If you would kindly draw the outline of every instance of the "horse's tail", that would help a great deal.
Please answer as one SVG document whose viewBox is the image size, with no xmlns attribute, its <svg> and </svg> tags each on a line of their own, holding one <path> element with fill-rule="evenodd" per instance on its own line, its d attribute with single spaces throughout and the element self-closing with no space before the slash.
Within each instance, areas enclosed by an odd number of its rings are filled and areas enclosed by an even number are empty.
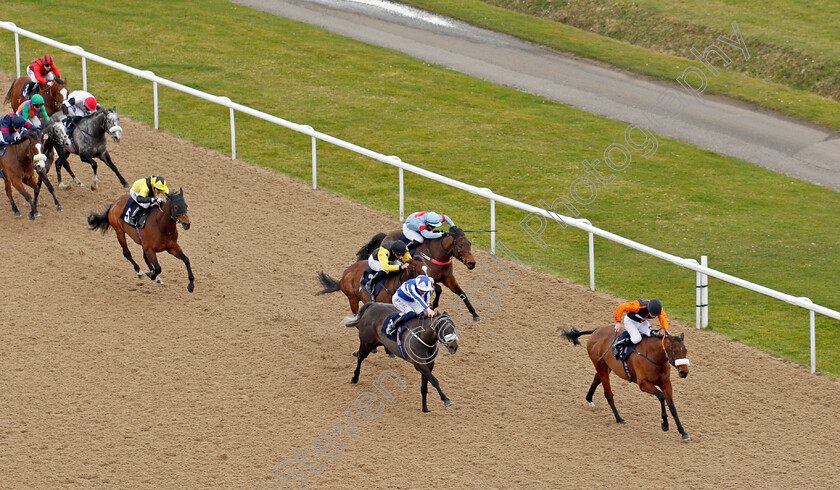
<svg viewBox="0 0 840 490">
<path fill-rule="evenodd" d="M 318 273 L 319 280 L 324 289 L 317 293 L 319 295 L 332 293 L 340 290 L 340 282 L 332 278 L 328 275 L 322 271 Z"/>
<path fill-rule="evenodd" d="M 3 102 L 5 103 L 9 103 L 11 98 L 11 95 L 15 85 L 16 80 L 18 79 L 14 79 L 5 97 Z"/>
<path fill-rule="evenodd" d="M 368 306 L 375 303 L 365 303 L 360 309 L 356 315 L 351 315 L 344 318 L 343 321 L 344 325 L 349 328 L 354 327 L 358 328 L 358 324 L 364 311 L 368 308 Z"/>
<path fill-rule="evenodd" d="M 108 206 L 103 213 L 99 213 L 91 212 L 87 219 L 88 224 L 91 231 L 95 230 L 100 229 L 103 234 L 110 228 L 110 224 L 108 219 L 108 215 L 110 211 L 112 206 Z"/>
<path fill-rule="evenodd" d="M 357 252 L 357 260 L 360 261 L 366 260 L 380 244 L 387 235 L 384 233 L 378 233 L 364 246 Z"/>
<path fill-rule="evenodd" d="M 596 330 L 580 331 L 573 327 L 572 327 L 571 330 L 560 329 L 564 337 L 575 345 L 580 345 L 578 338 L 584 335 L 592 334 Z"/>
</svg>

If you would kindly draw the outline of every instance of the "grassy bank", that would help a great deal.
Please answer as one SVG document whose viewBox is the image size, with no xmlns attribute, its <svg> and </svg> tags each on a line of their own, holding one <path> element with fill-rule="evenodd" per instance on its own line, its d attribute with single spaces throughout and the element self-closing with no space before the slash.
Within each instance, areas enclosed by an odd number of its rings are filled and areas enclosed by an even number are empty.
<svg viewBox="0 0 840 490">
<path fill-rule="evenodd" d="M 78 44 L 93 52 L 300 123 L 434 171 L 531 204 L 568 196 L 571 182 L 586 175 L 580 161 L 599 159 L 609 144 L 622 141 L 625 125 L 509 89 L 500 87 L 384 50 L 354 42 L 318 29 L 220 1 L 119 2 L 67 0 L 62 18 L 86 17 L 91 37 L 60 19 L 39 14 L 49 2 L 11 2 L 6 19 L 69 44 Z M 709 255 L 711 267 L 829 306 L 840 304 L 835 285 L 840 269 L 831 252 L 840 245 L 835 229 L 840 225 L 838 193 L 676 141 L 663 139 L 650 160 L 634 152 L 630 166 L 608 185 L 598 184 L 596 198 L 580 212 L 597 226 L 681 256 Z M 807 312 L 712 280 L 710 297 L 712 328 L 728 336 L 804 364 L 808 361 Z M 629 298 L 648 295 L 662 297 L 671 315 L 694 322 L 694 274 L 603 240 L 596 240 L 598 288 Z M 518 257 L 534 267 L 588 283 L 587 236 L 551 223 L 543 236 L 549 247 L 538 247 L 518 225 L 526 214 L 502 205 L 497 207 L 499 236 Z M 397 213 L 397 170 L 322 143 L 319 147 L 319 186 L 391 213 Z M 310 178 L 310 138 L 241 115 L 237 116 L 237 148 L 239 157 L 304 180 Z M 227 110 L 161 87 L 161 128 L 223 152 L 229 152 Z M 485 228 L 489 222 L 488 202 L 408 174 L 406 210 L 437 209 L 452 215 L 465 228 Z M 117 105 L 121 113 L 151 124 L 151 84 L 89 62 L 89 89 L 106 105 Z M 840 376 L 840 328 L 836 322 L 818 319 L 818 369 Z M 80 59 L 50 50 L 72 85 L 80 86 Z M 175 155 L 149 155 L 151 170 L 179 164 Z M 43 45 L 24 39 L 23 57 L 30 60 L 46 51 Z M 372 233 L 361 219 L 349 226 L 359 232 L 359 245 Z M 0 68 L 13 72 L 13 54 L 0 60 Z M 13 34 L 0 32 L 2 46 L 12 46 Z M 489 237 L 476 235 L 473 240 L 486 249 Z M 176 186 L 219 185 L 206 182 L 179 182 Z M 475 276 L 459 268 L 466 284 Z"/>
<path fill-rule="evenodd" d="M 840 131 L 840 59 L 833 38 L 837 18 L 836 3 L 818 2 L 817 8 L 780 9 L 789 14 L 782 24 L 795 34 L 793 47 L 779 31 L 777 24 L 780 10 L 760 5 L 753 6 L 747 11 L 724 6 L 720 1 L 706 2 L 687 0 L 676 2 L 679 8 L 671 9 L 673 2 L 654 0 L 635 2 L 620 0 L 590 0 L 570 2 L 556 2 L 539 0 L 405 0 L 409 4 L 582 57 L 600 61 L 647 76 L 674 81 L 688 63 L 699 64 L 688 51 L 691 45 L 702 51 L 721 35 L 732 37 L 731 21 L 737 21 L 751 55 L 750 60 L 735 59 L 706 90 L 710 93 L 732 97 Z M 817 22 L 809 22 L 821 4 L 825 15 Z M 766 4 L 789 4 L 794 0 L 764 0 Z"/>
</svg>

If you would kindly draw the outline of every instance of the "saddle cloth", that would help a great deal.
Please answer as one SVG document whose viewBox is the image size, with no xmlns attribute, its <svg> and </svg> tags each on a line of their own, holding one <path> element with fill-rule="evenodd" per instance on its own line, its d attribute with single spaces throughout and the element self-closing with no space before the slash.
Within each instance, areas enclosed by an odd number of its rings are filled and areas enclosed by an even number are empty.
<svg viewBox="0 0 840 490">
<path fill-rule="evenodd" d="M 390 273 L 385 276 L 377 283 L 373 285 L 372 293 L 371 302 L 375 302 L 375 299 L 384 286 L 384 281 L 388 279 L 394 273 Z M 367 268 L 363 274 L 359 284 L 363 289 L 375 274 L 374 270 Z"/>
<path fill-rule="evenodd" d="M 619 360 L 625 363 L 627 359 L 632 353 L 636 349 L 636 344 L 630 344 L 630 345 L 620 348 L 619 356 Z M 625 331 L 617 337 L 616 342 L 626 338 L 629 338 L 629 333 Z"/>
<path fill-rule="evenodd" d="M 134 199 L 129 199 L 124 208 L 121 215 L 123 220 L 128 224 L 136 228 L 141 229 L 144 227 L 151 208 L 147 209 L 143 209 Z M 140 208 L 137 212 L 138 213 L 135 217 L 135 209 Z"/>
</svg>

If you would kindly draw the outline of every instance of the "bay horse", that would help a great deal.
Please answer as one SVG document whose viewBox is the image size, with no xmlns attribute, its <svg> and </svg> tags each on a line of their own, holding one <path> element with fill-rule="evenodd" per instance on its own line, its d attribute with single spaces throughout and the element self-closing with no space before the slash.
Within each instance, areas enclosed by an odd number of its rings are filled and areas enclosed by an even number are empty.
<svg viewBox="0 0 840 490">
<path fill-rule="evenodd" d="M 637 345 L 626 361 L 632 378 L 628 378 L 621 361 L 613 357 L 611 348 L 615 335 L 614 327 L 607 326 L 587 331 L 579 331 L 574 327 L 569 331 L 562 329 L 562 335 L 575 345 L 579 345 L 578 337 L 592 334 L 587 343 L 587 350 L 597 372 L 586 397 L 589 406 L 594 407 L 592 400 L 595 391 L 599 384 L 603 384 L 605 396 L 613 412 L 617 423 L 624 424 L 625 420 L 621 418 L 615 406 L 609 378 L 611 371 L 623 379 L 637 383 L 641 391 L 654 395 L 661 403 L 662 431 L 669 431 L 669 425 L 665 405 L 667 404 L 683 440 L 687 441 L 691 439 L 680 423 L 674 403 L 670 378 L 670 366 L 674 366 L 678 371 L 681 378 L 687 377 L 689 363 L 683 335 L 671 336 L 666 330 L 664 335 L 655 335 L 643 338 Z"/>
<path fill-rule="evenodd" d="M 345 327 L 357 327 L 360 341 L 357 364 L 351 383 L 356 384 L 359 378 L 361 363 L 377 346 L 382 345 L 391 353 L 398 354 L 405 360 L 411 363 L 421 375 L 422 412 L 426 413 L 430 412 L 427 406 L 427 394 L 429 381 L 438 392 L 445 406 L 449 407 L 454 403 L 442 392 L 439 382 L 432 372 L 439 351 L 437 345 L 438 341 L 447 348 L 450 354 L 455 354 L 458 348 L 458 338 L 454 323 L 449 315 L 444 312 L 431 318 L 421 315 L 406 322 L 399 332 L 402 352 L 396 341 L 389 338 L 382 332 L 382 325 L 389 315 L 398 312 L 397 308 L 390 304 L 376 303 L 366 303 L 356 315 L 345 317 L 344 321 Z"/>
<path fill-rule="evenodd" d="M 26 131 L 20 141 L 5 146 L 5 152 L 0 159 L 0 174 L 4 181 L 6 194 L 10 202 L 15 217 L 22 217 L 12 196 L 12 186 L 20 193 L 30 205 L 29 219 L 32 220 L 42 215 L 37 210 L 37 201 L 40 188 L 37 185 L 36 172 L 41 173 L 46 169 L 46 156 L 41 151 L 43 139 L 39 131 Z M 34 198 L 26 191 L 24 184 L 30 186 L 34 192 Z"/>
<path fill-rule="evenodd" d="M 360 260 L 348 267 L 344 272 L 340 280 L 336 280 L 322 271 L 318 273 L 319 280 L 323 288 L 318 295 L 342 291 L 348 299 L 352 313 L 358 313 L 360 303 L 367 303 L 371 301 L 371 295 L 361 285 L 361 281 L 365 272 L 369 267 L 367 260 Z M 408 268 L 401 270 L 397 273 L 387 275 L 381 282 L 382 286 L 374 299 L 377 302 L 390 304 L 393 296 L 402 284 L 409 279 L 416 277 L 427 272 L 429 268 L 424 268 L 422 262 L 413 259 L 409 264 Z"/>
<path fill-rule="evenodd" d="M 61 105 L 68 96 L 68 92 L 66 86 L 66 80 L 56 78 L 46 85 L 40 84 L 38 93 L 41 94 L 45 102 L 44 107 L 48 115 L 51 116 L 57 112 L 61 113 Z M 11 102 L 12 112 L 16 112 L 20 106 L 26 99 L 21 96 L 22 89 L 31 79 L 27 76 L 21 76 L 13 81 L 12 85 L 6 95 L 4 103 Z"/>
<path fill-rule="evenodd" d="M 177 243 L 178 235 L 177 224 L 181 224 L 184 230 L 189 229 L 191 224 L 181 188 L 178 193 L 168 193 L 166 202 L 159 206 L 153 206 L 148 215 L 145 226 L 141 229 L 134 228 L 122 219 L 122 212 L 131 196 L 127 195 L 122 196 L 114 203 L 110 205 L 101 213 L 91 212 L 87 220 L 90 231 L 101 229 L 103 234 L 110 228 L 114 229 L 123 251 L 123 255 L 133 266 L 138 279 L 145 275 L 158 284 L 164 284 L 159 277 L 161 270 L 156 253 L 167 252 L 184 262 L 187 270 L 189 282 L 187 290 L 192 293 L 194 289 L 194 278 L 189 259 Z M 150 270 L 143 273 L 132 257 L 125 238 L 127 233 L 136 243 L 142 246 L 144 259 Z"/>
<path fill-rule="evenodd" d="M 476 267 L 476 261 L 471 252 L 471 243 L 462 229 L 452 226 L 448 233 L 437 239 L 427 239 L 413 251 L 412 256 L 421 259 L 428 268 L 428 275 L 435 280 L 435 295 L 432 308 L 437 308 L 442 290 L 440 284 L 444 285 L 463 300 L 473 318 L 473 322 L 480 322 L 481 319 L 454 277 L 453 258 L 463 263 L 470 271 Z M 402 236 L 402 229 L 387 234 L 381 233 L 376 235 L 364 246 L 357 253 L 357 260 L 367 260 L 367 257 L 386 241 L 400 240 Z"/>
<path fill-rule="evenodd" d="M 82 161 L 91 165 L 93 172 L 93 178 L 90 188 L 95 191 L 98 187 L 97 164 L 94 158 L 102 160 L 116 175 L 124 188 L 129 188 L 128 184 L 114 164 L 107 150 L 107 143 L 106 134 L 110 135 L 115 142 L 120 142 L 122 134 L 122 130 L 115 107 L 107 110 L 99 110 L 90 115 L 80 119 L 70 135 L 74 145 L 69 149 L 57 145 L 55 148 L 59 158 L 56 164 L 56 171 L 60 188 L 67 187 L 62 183 L 61 168 L 65 168 L 74 180 L 79 183 L 69 166 L 68 157 L 70 153 L 78 154 Z M 65 118 L 64 114 L 60 113 L 50 116 L 50 122 L 62 124 Z"/>
</svg>

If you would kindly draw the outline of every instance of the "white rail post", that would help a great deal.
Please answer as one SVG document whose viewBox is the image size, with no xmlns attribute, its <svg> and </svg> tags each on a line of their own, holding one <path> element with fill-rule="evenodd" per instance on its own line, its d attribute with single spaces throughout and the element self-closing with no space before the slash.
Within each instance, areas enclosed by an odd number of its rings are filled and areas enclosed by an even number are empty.
<svg viewBox="0 0 840 490">
<path fill-rule="evenodd" d="M 702 310 L 701 311 L 702 315 L 701 320 L 701 327 L 704 328 L 708 327 L 709 319 L 708 279 L 708 275 L 704 274 L 701 274 L 701 302 L 700 302 Z M 704 267 L 708 267 L 707 256 L 703 255 L 701 258 L 700 265 Z"/>
<path fill-rule="evenodd" d="M 19 35 L 16 31 L 14 34 L 15 38 L 16 59 L 17 77 L 20 78 L 21 74 L 21 63 L 20 48 Z"/>
<path fill-rule="evenodd" d="M 317 138 L 314 136 L 312 136 L 312 184 L 313 190 L 317 189 Z M 308 125 L 302 125 L 301 127 L 314 131 L 314 128 Z"/>
<path fill-rule="evenodd" d="M 231 150 L 232 160 L 236 160 L 236 145 L 235 122 L 235 111 L 232 107 L 229 108 L 230 116 L 231 142 Z M 229 98 L 221 95 L 220 99 L 226 102 L 232 102 Z"/>
<path fill-rule="evenodd" d="M 490 245 L 491 249 L 490 250 L 491 254 L 495 255 L 496 229 L 496 219 L 495 204 L 495 200 L 491 199 L 490 202 L 490 210 L 491 214 L 490 229 L 491 244 Z"/>
<path fill-rule="evenodd" d="M 696 271 L 696 328 L 701 330 L 702 326 L 702 273 Z"/>
<path fill-rule="evenodd" d="M 153 81 L 153 96 L 154 118 L 154 128 L 159 130 L 159 114 L 158 91 L 158 83 L 155 81 Z M 143 72 L 153 77 L 156 75 L 151 71 L 147 70 Z"/>
<path fill-rule="evenodd" d="M 72 47 L 79 50 L 79 55 L 82 59 L 82 70 L 83 88 L 84 92 L 88 90 L 87 85 L 87 75 L 86 62 L 86 58 L 84 54 L 84 49 L 80 46 L 77 45 Z"/>
<path fill-rule="evenodd" d="M 400 221 L 404 221 L 404 169 L 401 167 L 399 167 L 399 211 Z M 393 158 L 400 162 L 403 162 L 399 157 L 391 155 L 390 158 Z"/>
<path fill-rule="evenodd" d="M 588 234 L 589 244 L 589 262 L 590 284 L 590 289 L 595 292 L 595 266 L 594 243 L 594 237 L 593 233 L 589 232 Z M 592 224 L 589 220 L 585 219 L 581 219 L 580 221 L 592 227 Z"/>
<path fill-rule="evenodd" d="M 813 310 L 809 310 L 810 324 L 810 370 L 811 374 L 815 373 L 816 367 L 816 361 L 815 338 L 815 313 Z M 798 298 L 809 303 L 814 303 L 809 299 L 811 298 L 803 297 Z"/>
</svg>

